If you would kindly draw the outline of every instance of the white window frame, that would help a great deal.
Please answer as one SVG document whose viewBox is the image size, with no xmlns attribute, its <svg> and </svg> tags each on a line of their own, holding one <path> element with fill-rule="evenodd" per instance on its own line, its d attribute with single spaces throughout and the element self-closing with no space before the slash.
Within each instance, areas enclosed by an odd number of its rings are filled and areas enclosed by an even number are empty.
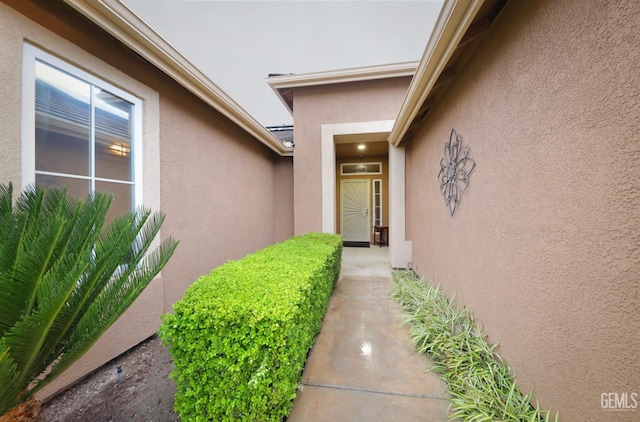
<svg viewBox="0 0 640 422">
<path fill-rule="evenodd" d="M 37 48 L 25 42 L 23 46 L 23 56 L 22 69 L 23 73 L 22 110 L 22 189 L 29 185 L 35 184 L 36 173 L 35 164 L 35 75 L 35 63 L 39 61 L 56 68 L 92 85 L 92 92 L 97 87 L 105 90 L 133 104 L 131 152 L 133 161 L 132 183 L 134 187 L 132 205 L 134 209 L 143 205 L 143 172 L 142 121 L 142 100 L 115 86 L 59 58 Z M 63 173 L 41 172 L 47 174 L 78 178 L 91 181 L 91 191 L 94 191 L 95 181 L 115 182 L 111 179 L 95 177 L 94 145 L 90 149 L 90 164 L 91 168 L 89 177 L 73 176 Z M 93 134 L 93 126 L 90 130 Z M 120 183 L 123 181 L 114 181 Z"/>
</svg>

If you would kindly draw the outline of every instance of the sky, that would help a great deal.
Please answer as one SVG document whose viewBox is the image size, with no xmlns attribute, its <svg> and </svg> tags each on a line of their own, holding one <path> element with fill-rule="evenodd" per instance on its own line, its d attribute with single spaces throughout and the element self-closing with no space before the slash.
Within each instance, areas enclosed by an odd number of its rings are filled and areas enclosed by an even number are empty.
<svg viewBox="0 0 640 422">
<path fill-rule="evenodd" d="M 420 60 L 442 5 L 440 0 L 404 1 L 233 1 L 208 0 L 121 0 L 131 9 L 263 125 L 272 126 L 292 124 L 292 116 L 265 81 L 268 73 L 307 73 Z"/>
</svg>

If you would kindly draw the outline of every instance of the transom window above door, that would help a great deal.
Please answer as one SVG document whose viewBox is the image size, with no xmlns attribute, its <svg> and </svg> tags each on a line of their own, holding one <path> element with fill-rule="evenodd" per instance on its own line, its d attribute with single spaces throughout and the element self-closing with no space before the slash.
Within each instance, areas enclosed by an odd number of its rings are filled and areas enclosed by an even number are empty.
<svg viewBox="0 0 640 422">
<path fill-rule="evenodd" d="M 25 44 L 24 74 L 25 82 L 24 107 L 32 117 L 29 124 L 25 124 L 23 144 L 23 176 L 26 182 L 42 186 L 57 186 L 67 188 L 68 193 L 77 197 L 83 197 L 94 191 L 111 192 L 114 197 L 108 218 L 134 208 L 141 202 L 140 186 L 140 116 L 141 100 L 61 60 L 31 46 Z"/>
<path fill-rule="evenodd" d="M 341 171 L 341 175 L 377 175 L 382 174 L 382 162 L 368 162 L 366 163 L 343 163 L 340 167 Z"/>
</svg>

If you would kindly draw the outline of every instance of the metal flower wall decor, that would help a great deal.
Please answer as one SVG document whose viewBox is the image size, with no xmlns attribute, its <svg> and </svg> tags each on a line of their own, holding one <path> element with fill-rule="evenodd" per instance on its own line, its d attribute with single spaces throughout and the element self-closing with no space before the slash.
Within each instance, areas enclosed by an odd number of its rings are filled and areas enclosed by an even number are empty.
<svg viewBox="0 0 640 422">
<path fill-rule="evenodd" d="M 469 146 L 463 146 L 461 136 L 457 134 L 456 130 L 452 129 L 449 140 L 445 145 L 444 150 L 444 156 L 440 162 L 440 170 L 438 177 L 440 184 L 440 190 L 444 198 L 445 205 L 449 208 L 452 217 L 461 199 L 461 193 L 467 189 L 469 182 L 469 178 L 476 164 L 474 160 L 469 157 Z"/>
</svg>

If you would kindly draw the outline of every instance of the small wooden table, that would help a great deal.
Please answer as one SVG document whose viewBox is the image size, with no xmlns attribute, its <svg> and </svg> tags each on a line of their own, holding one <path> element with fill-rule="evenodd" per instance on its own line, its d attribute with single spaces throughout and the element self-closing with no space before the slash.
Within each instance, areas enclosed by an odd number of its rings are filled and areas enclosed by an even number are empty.
<svg viewBox="0 0 640 422">
<path fill-rule="evenodd" d="M 378 242 L 381 248 L 383 245 L 388 246 L 388 226 L 373 226 L 374 228 L 374 246 L 376 245 L 376 241 L 375 234 L 377 231 L 379 233 L 379 237 Z"/>
</svg>

